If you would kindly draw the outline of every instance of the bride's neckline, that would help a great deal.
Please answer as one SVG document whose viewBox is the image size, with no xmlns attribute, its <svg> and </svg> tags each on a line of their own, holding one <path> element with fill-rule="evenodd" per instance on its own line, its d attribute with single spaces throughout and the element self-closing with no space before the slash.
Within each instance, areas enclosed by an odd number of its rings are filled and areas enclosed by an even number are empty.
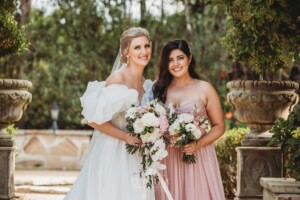
<svg viewBox="0 0 300 200">
<path fill-rule="evenodd" d="M 138 99 L 140 103 L 141 102 L 145 93 L 146 93 L 146 87 L 145 89 L 146 83 L 148 80 L 147 78 L 145 81 L 144 79 L 143 86 L 143 94 L 140 95 L 137 89 L 133 88 L 130 88 L 128 85 L 119 83 L 114 83 L 108 86 L 105 87 L 108 87 L 114 85 L 116 85 L 123 86 L 129 90 L 135 91 L 138 95 Z"/>
</svg>

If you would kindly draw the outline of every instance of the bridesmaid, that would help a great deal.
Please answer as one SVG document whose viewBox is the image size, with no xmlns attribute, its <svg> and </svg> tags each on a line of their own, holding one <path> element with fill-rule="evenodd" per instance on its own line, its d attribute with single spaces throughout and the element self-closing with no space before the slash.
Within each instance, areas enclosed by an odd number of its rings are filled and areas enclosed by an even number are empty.
<svg viewBox="0 0 300 200">
<path fill-rule="evenodd" d="M 162 51 L 159 67 L 159 77 L 153 87 L 154 98 L 157 98 L 162 101 L 167 105 L 172 104 L 175 108 L 176 114 L 189 113 L 198 116 L 208 118 L 212 128 L 197 141 L 189 143 L 181 148 L 175 147 L 168 147 L 169 155 L 164 161 L 166 165 L 167 169 L 162 172 L 174 200 L 225 200 L 224 191 L 221 178 L 219 166 L 213 142 L 223 135 L 225 130 L 225 126 L 220 101 L 218 95 L 212 85 L 205 81 L 199 79 L 199 75 L 195 71 L 195 60 L 191 53 L 190 47 L 185 40 L 174 40 L 167 43 Z M 196 158 L 196 164 L 188 164 L 181 161 L 183 152 L 189 155 L 195 154 Z M 167 199 L 165 193 L 157 188 L 156 191 L 156 200 L 162 200 Z"/>
</svg>

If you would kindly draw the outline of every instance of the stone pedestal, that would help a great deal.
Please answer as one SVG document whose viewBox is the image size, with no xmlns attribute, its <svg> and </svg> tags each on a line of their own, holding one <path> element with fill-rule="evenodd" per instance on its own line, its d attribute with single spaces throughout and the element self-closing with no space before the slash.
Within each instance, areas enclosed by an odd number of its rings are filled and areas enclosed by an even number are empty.
<svg viewBox="0 0 300 200">
<path fill-rule="evenodd" d="M 260 183 L 263 188 L 263 200 L 300 200 L 300 182 L 295 181 L 295 179 L 289 178 L 264 178 L 264 177 L 260 179 Z"/>
<path fill-rule="evenodd" d="M 2 147 L 1 145 L 0 150 L 0 164 L 1 168 L 0 173 L 0 200 L 9 200 L 14 199 L 14 170 L 15 148 L 13 147 Z"/>
<path fill-rule="evenodd" d="M 280 148 L 274 147 L 237 147 L 237 187 L 236 200 L 247 199 L 247 200 L 262 199 L 263 192 L 263 188 L 261 187 L 259 182 L 261 177 L 282 177 L 282 156 Z"/>
</svg>

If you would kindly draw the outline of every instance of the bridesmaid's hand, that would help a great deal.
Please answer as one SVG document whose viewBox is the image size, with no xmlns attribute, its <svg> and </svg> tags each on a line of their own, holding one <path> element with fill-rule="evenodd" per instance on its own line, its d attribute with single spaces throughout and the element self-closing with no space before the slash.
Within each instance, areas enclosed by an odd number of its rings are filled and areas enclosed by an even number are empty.
<svg viewBox="0 0 300 200">
<path fill-rule="evenodd" d="M 193 141 L 195 142 L 192 142 L 183 146 L 183 152 L 187 155 L 193 155 L 197 150 L 197 141 Z"/>
<path fill-rule="evenodd" d="M 128 134 L 126 134 L 125 138 L 125 142 L 126 142 L 131 145 L 138 146 L 142 145 L 142 141 L 137 138 L 137 136 L 131 136 Z"/>
</svg>

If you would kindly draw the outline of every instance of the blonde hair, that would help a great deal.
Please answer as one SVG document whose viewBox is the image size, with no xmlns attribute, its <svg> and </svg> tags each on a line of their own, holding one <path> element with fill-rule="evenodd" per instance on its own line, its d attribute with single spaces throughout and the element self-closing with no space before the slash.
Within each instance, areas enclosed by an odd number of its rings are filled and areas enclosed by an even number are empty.
<svg viewBox="0 0 300 200">
<path fill-rule="evenodd" d="M 149 41 L 150 43 L 150 37 L 149 33 L 146 29 L 139 27 L 132 27 L 123 32 L 120 38 L 120 51 L 121 55 L 120 62 L 122 63 L 126 63 L 127 61 L 126 55 L 128 51 L 129 45 L 130 47 L 131 41 L 135 38 L 145 36 Z"/>
</svg>

